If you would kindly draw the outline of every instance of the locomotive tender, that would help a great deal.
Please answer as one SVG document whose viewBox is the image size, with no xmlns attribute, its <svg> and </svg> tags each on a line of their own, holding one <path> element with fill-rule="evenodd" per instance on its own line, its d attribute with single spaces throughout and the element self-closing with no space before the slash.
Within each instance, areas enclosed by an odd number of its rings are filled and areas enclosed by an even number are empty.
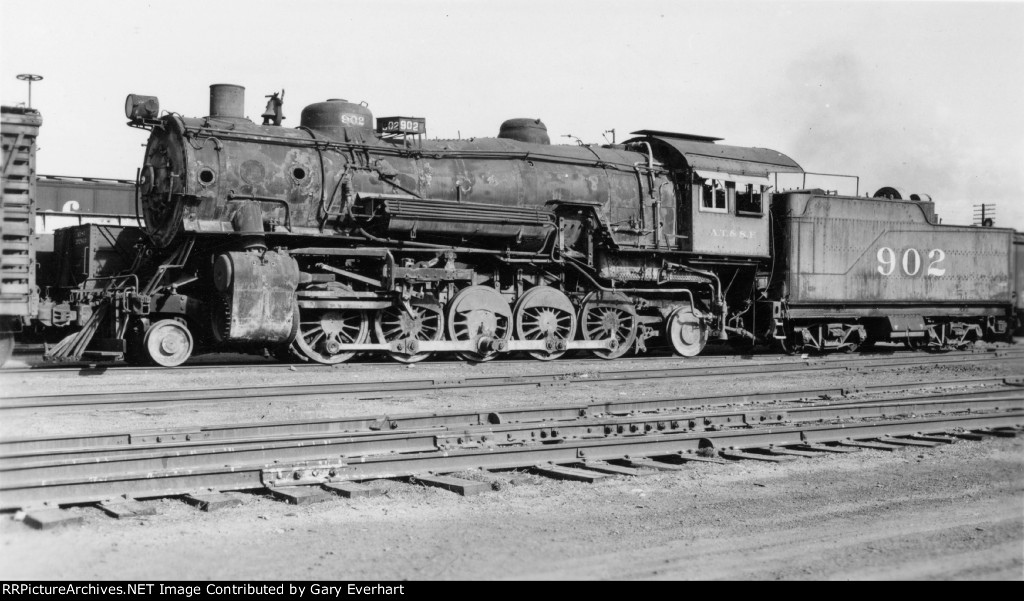
<svg viewBox="0 0 1024 601">
<path fill-rule="evenodd" d="M 1015 310 L 1013 230 L 938 225 L 930 199 L 903 199 L 887 188 L 881 198 L 837 196 L 819 189 L 772 193 L 772 176 L 804 172 L 794 160 L 774 150 L 723 145 L 715 138 L 643 129 L 622 144 L 553 146 L 540 119 L 505 121 L 497 138 L 426 140 L 426 120 L 406 117 L 375 119 L 365 105 L 334 99 L 305 107 L 299 128 L 284 128 L 275 94 L 260 126 L 244 117 L 244 88 L 219 83 L 211 87 L 209 117 L 190 118 L 160 113 L 156 97 L 130 95 L 125 103 L 130 125 L 151 131 L 137 188 L 146 235 L 124 228 L 126 243 L 141 240 L 127 269 L 92 273 L 64 296 L 41 304 L 49 322 L 82 326 L 47 353 L 54 361 L 101 355 L 174 367 L 199 351 L 268 349 L 279 356 L 336 364 L 364 352 L 387 353 L 401 362 L 416 362 L 435 352 L 454 352 L 469 360 L 487 360 L 503 352 L 522 351 L 545 361 L 579 348 L 608 359 L 643 350 L 656 337 L 682 356 L 697 356 L 710 339 L 773 343 L 785 349 L 852 349 L 879 341 L 903 340 L 910 346 L 959 347 L 976 340 L 1008 338 Z"/>
</svg>

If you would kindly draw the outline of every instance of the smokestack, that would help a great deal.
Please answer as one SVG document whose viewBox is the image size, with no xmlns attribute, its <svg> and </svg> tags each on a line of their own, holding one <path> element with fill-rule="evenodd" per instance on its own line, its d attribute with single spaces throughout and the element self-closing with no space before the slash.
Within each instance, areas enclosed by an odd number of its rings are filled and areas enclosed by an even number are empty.
<svg viewBox="0 0 1024 601">
<path fill-rule="evenodd" d="M 210 88 L 210 109 L 209 116 L 213 118 L 245 120 L 244 109 L 244 86 L 230 84 L 212 84 Z"/>
</svg>

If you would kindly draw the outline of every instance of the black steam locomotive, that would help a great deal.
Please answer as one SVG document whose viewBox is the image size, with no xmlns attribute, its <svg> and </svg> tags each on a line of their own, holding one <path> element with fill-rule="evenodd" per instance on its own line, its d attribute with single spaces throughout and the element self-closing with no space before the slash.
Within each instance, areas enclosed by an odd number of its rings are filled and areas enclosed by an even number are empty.
<svg viewBox="0 0 1024 601">
<path fill-rule="evenodd" d="M 374 118 L 365 105 L 334 99 L 305 107 L 298 128 L 281 127 L 281 100 L 272 96 L 260 126 L 244 116 L 243 87 L 211 85 L 210 115 L 199 119 L 160 113 L 156 97 L 130 95 L 125 106 L 130 125 L 151 131 L 136 189 L 146 228 L 120 228 L 111 239 L 121 259 L 93 266 L 89 229 L 68 233 L 60 243 L 75 275 L 61 294 L 41 302 L 40 312 L 47 324 L 80 326 L 47 353 L 55 361 L 100 356 L 175 366 L 204 351 L 253 350 L 333 364 L 363 353 L 384 353 L 406 363 L 440 351 L 479 361 L 517 350 L 546 361 L 578 349 L 609 359 L 644 350 L 653 337 L 687 358 L 701 353 L 709 339 L 773 343 L 785 349 L 852 349 L 878 341 L 902 340 L 911 346 L 958 347 L 976 340 L 1005 338 L 1019 308 L 1012 230 L 938 225 L 928 197 L 903 198 L 893 189 L 883 189 L 879 198 L 843 197 L 822 190 L 774 191 L 773 176 L 804 171 L 790 158 L 773 150 L 722 145 L 715 138 L 645 129 L 620 145 L 552 145 L 540 119 L 512 119 L 502 124 L 497 138 L 427 140 L 425 119 L 405 117 Z"/>
</svg>

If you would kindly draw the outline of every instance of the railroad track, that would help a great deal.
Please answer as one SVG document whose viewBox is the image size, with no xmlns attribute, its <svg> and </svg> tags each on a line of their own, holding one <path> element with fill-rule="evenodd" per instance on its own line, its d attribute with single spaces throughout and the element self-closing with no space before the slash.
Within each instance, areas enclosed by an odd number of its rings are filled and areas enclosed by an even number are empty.
<svg viewBox="0 0 1024 601">
<path fill-rule="evenodd" d="M 0 463 L 7 457 L 54 456 L 63 452 L 87 452 L 113 448 L 120 449 L 149 447 L 153 445 L 171 446 L 182 443 L 235 443 L 278 440 L 316 436 L 437 429 L 572 420 L 587 416 L 605 415 L 618 416 L 630 414 L 689 410 L 708 407 L 787 404 L 845 398 L 854 394 L 873 395 L 891 393 L 909 394 L 913 391 L 943 390 L 943 398 L 951 399 L 972 397 L 991 392 L 991 387 L 1004 387 L 1003 394 L 1016 392 L 1016 388 L 1005 388 L 1024 384 L 1024 377 L 1016 376 L 870 385 L 854 388 L 837 387 L 756 393 L 690 396 L 670 396 L 637 400 L 617 400 L 579 404 L 531 406 L 494 411 L 453 411 L 438 413 L 414 413 L 391 416 L 379 415 L 307 420 L 249 423 L 34 438 L 29 437 L 0 439 Z M 91 460 L 99 455 L 74 455 L 77 460 Z M 934 394 L 927 394 L 922 398 L 931 398 Z"/>
<path fill-rule="evenodd" d="M 401 367 L 395 361 L 388 359 L 358 358 L 343 364 L 326 365 L 317 363 L 286 363 L 254 356 L 246 356 L 244 361 L 215 361 L 187 364 L 172 368 L 88 362 L 67 364 L 63 363 L 50 363 L 25 367 L 6 367 L 0 374 L 26 376 L 71 376 L 115 373 L 152 372 L 156 370 L 163 372 L 227 371 L 255 367 L 261 370 L 269 369 L 284 371 L 304 370 L 321 371 L 335 370 L 340 367 L 367 366 Z M 631 362 L 651 363 L 666 362 L 677 363 L 682 359 L 666 350 L 653 349 L 650 354 L 619 358 L 618 363 Z M 754 353 L 702 354 L 700 360 L 730 360 L 739 355 L 760 358 L 781 358 L 785 356 L 769 350 L 759 350 Z M 920 351 L 896 347 L 891 350 L 864 350 L 855 356 L 864 358 L 893 357 L 920 355 Z M 987 354 L 998 352 L 1024 354 L 1024 349 L 1007 348 L 1003 349 L 976 349 L 946 352 L 944 356 Z M 597 364 L 608 364 L 607 360 L 594 357 L 561 358 L 557 363 L 562 366 Z M 496 366 L 535 363 L 533 359 L 523 357 L 489 361 L 487 365 Z M 461 359 L 440 357 L 431 358 L 425 365 L 464 363 Z M 818 356 L 814 360 L 843 360 L 849 356 L 840 354 L 838 359 L 827 356 Z"/>
<path fill-rule="evenodd" d="M 868 448 L 891 450 L 904 446 L 935 446 L 963 438 L 1016 433 L 1024 422 L 1024 392 L 1017 377 L 996 389 L 869 400 L 796 401 L 823 393 L 816 390 L 731 398 L 742 406 L 705 406 L 730 400 L 726 397 L 632 401 L 531 409 L 513 413 L 483 412 L 233 426 L 210 429 L 217 435 L 196 441 L 177 430 L 133 435 L 4 441 L 0 449 L 0 509 L 37 508 L 42 504 L 101 503 L 112 505 L 111 500 L 190 495 L 195 499 L 201 492 L 264 489 L 293 502 L 330 491 L 354 495 L 364 488 L 354 483 L 371 479 L 411 477 L 448 488 L 465 490 L 480 484 L 445 475 L 466 470 L 527 468 L 555 477 L 590 481 L 611 474 L 635 475 L 642 469 L 672 470 L 687 462 L 775 461 Z"/>
<path fill-rule="evenodd" d="M 753 376 L 785 372 L 796 373 L 879 369 L 956 364 L 980 364 L 1024 357 L 1024 352 L 999 350 L 982 354 L 918 355 L 903 357 L 891 356 L 786 362 L 774 361 L 755 362 L 743 361 L 711 366 L 616 370 L 557 372 L 512 376 L 489 376 L 396 380 L 379 382 L 351 382 L 307 384 L 267 385 L 241 388 L 237 387 L 109 392 L 95 391 L 83 393 L 0 397 L 0 414 L 26 410 L 113 407 L 126 408 L 192 402 L 247 400 L 284 400 L 321 395 L 338 401 L 355 395 L 364 398 L 378 398 L 389 394 L 426 392 L 455 389 L 567 386 L 600 383 L 733 376 Z"/>
<path fill-rule="evenodd" d="M 244 354 L 237 359 L 210 359 L 195 361 L 176 367 L 141 366 L 110 362 L 43 363 L 24 367 L 7 367 L 2 370 L 2 374 L 24 375 L 71 376 L 100 373 L 165 372 L 187 372 L 220 371 L 255 367 L 260 369 L 325 371 L 351 367 L 374 366 L 400 368 L 404 366 L 389 358 L 363 356 L 338 364 L 324 364 L 312 362 L 284 363 L 276 359 Z M 649 363 L 666 362 L 677 362 L 684 359 L 674 354 L 667 348 L 649 348 L 647 354 L 619 358 L 616 363 L 633 362 Z M 700 355 L 701 360 L 729 360 L 739 355 L 761 357 L 781 357 L 778 352 L 767 349 L 759 349 L 753 353 L 731 352 L 715 354 L 710 352 Z M 560 366 L 583 364 L 607 364 L 608 360 L 592 356 L 561 357 L 557 362 Z M 505 366 L 537 362 L 532 358 L 513 354 L 507 358 L 498 358 L 486 362 L 490 366 Z M 428 359 L 423 365 L 466 364 L 465 360 L 453 356 L 437 355 Z M 863 356 L 879 355 L 911 354 L 919 351 L 897 347 L 889 351 L 862 351 Z M 950 353 L 967 354 L 991 352 L 991 349 L 969 349 Z"/>
</svg>

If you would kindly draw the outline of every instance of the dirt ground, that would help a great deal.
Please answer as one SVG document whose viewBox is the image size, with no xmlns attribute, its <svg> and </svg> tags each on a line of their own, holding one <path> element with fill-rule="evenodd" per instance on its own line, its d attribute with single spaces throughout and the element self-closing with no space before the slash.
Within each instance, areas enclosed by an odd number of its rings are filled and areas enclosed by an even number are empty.
<svg viewBox="0 0 1024 601">
<path fill-rule="evenodd" d="M 173 498 L 145 502 L 158 508 L 156 516 L 116 520 L 89 506 L 70 509 L 85 518 L 85 524 L 35 532 L 8 514 L 0 516 L 0 579 L 604 579 L 1024 579 L 1024 439 L 998 439 L 892 452 L 866 451 L 776 464 L 746 461 L 728 465 L 689 464 L 684 471 L 610 478 L 591 484 L 554 481 L 524 472 L 472 473 L 463 476 L 495 483 L 495 491 L 468 498 L 408 482 L 380 481 L 384 496 L 295 506 L 246 492 L 241 506 L 205 514 Z M 319 397 L 244 403 L 196 403 L 138 410 L 98 409 L 16 415 L 0 424 L 3 437 L 105 431 L 110 432 L 186 425 L 435 411 L 607 400 L 612 398 L 710 394 L 881 383 L 902 380 L 930 381 L 1024 373 L 1019 359 L 985 367 L 901 368 L 890 371 L 744 377 L 502 391 L 441 391 L 425 394 L 336 399 Z M 428 363 L 414 367 L 353 365 L 335 369 L 301 371 L 257 366 L 232 372 L 153 372 L 82 377 L 3 376 L 6 396 L 28 388 L 40 393 L 80 389 L 101 381 L 105 390 L 269 383 L 490 375 L 631 368 L 629 360 L 610 363 L 479 365 Z M 709 365 L 726 359 L 707 357 Z"/>
</svg>

